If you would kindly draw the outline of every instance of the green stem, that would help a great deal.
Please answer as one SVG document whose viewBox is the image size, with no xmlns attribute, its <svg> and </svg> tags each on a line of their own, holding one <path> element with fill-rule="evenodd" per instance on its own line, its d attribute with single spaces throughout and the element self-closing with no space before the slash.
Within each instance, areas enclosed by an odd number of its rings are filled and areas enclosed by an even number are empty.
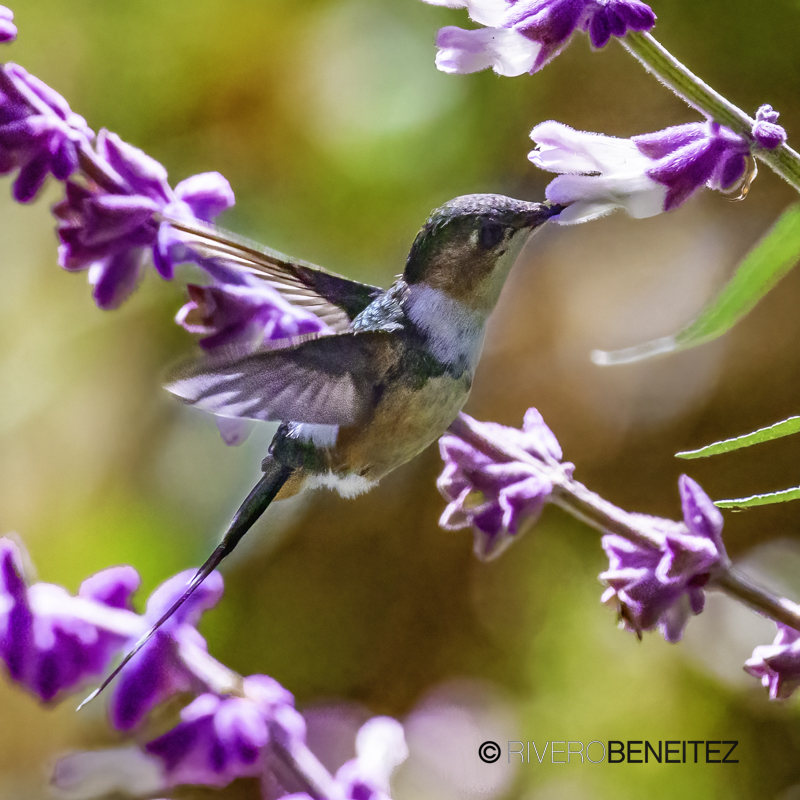
<svg viewBox="0 0 800 800">
<path fill-rule="evenodd" d="M 574 517 L 602 533 L 614 533 L 643 546 L 662 546 L 648 529 L 647 517 L 629 513 L 617 507 L 574 479 L 564 465 L 552 459 L 539 458 L 507 442 L 496 439 L 478 422 L 462 413 L 449 427 L 448 432 L 467 442 L 481 452 L 501 462 L 518 461 L 527 464 L 553 485 L 552 502 Z M 763 615 L 800 631 L 800 615 L 794 611 L 794 605 L 756 584 L 727 564 L 722 564 L 715 571 L 708 586 L 723 592 Z"/>
<path fill-rule="evenodd" d="M 648 33 L 632 32 L 620 40 L 623 46 L 663 83 L 692 107 L 752 141 L 751 131 L 755 121 L 739 108 L 706 84 L 679 61 Z M 800 193 L 800 155 L 784 143 L 772 151 L 757 146 L 753 148 L 754 155 L 769 166 Z"/>
</svg>

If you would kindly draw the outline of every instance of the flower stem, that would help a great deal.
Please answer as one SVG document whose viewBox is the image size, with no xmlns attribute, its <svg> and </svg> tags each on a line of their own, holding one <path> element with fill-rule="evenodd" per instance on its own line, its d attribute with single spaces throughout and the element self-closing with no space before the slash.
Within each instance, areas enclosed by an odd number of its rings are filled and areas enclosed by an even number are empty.
<svg viewBox="0 0 800 800">
<path fill-rule="evenodd" d="M 800 617 L 785 605 L 785 601 L 754 583 L 735 569 L 730 568 L 716 576 L 709 585 L 709 588 L 717 588 L 761 614 L 791 627 L 800 631 Z"/>
<path fill-rule="evenodd" d="M 743 136 L 753 143 L 751 131 L 755 121 L 743 111 L 709 86 L 693 73 L 648 33 L 632 32 L 620 40 L 623 46 L 665 85 L 692 107 Z M 767 150 L 754 144 L 753 153 L 800 192 L 800 155 L 785 143 L 772 150 Z"/>
<path fill-rule="evenodd" d="M 562 463 L 537 458 L 526 451 L 495 439 L 466 415 L 460 414 L 447 430 L 495 460 L 523 462 L 535 469 L 555 487 L 550 501 L 589 526 L 603 533 L 615 533 L 635 543 L 646 545 L 660 545 L 641 521 L 642 517 L 619 508 L 574 479 Z M 800 616 L 791 610 L 786 601 L 754 583 L 734 569 L 721 565 L 714 573 L 708 587 L 722 591 L 759 613 L 800 631 Z"/>
</svg>

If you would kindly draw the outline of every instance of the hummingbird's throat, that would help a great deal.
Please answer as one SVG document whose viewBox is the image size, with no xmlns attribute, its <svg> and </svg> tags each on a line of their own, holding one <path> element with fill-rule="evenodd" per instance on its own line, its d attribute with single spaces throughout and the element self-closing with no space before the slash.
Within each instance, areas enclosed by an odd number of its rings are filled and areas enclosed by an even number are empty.
<svg viewBox="0 0 800 800">
<path fill-rule="evenodd" d="M 472 309 L 462 302 L 452 297 L 442 290 L 434 288 L 424 283 L 418 283 L 409 287 L 406 303 L 406 312 L 414 325 L 427 336 L 429 349 L 438 360 L 447 364 L 460 364 L 470 370 L 474 370 L 482 349 L 487 315 L 483 312 Z"/>
</svg>

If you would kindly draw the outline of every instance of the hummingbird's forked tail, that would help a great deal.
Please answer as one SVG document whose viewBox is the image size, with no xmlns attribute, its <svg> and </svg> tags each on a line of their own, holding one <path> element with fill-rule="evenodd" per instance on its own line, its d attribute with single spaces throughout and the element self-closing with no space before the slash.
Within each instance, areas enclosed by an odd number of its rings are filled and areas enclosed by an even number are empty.
<svg viewBox="0 0 800 800">
<path fill-rule="evenodd" d="M 107 687 L 128 663 L 147 643 L 153 636 L 191 596 L 203 582 L 235 548 L 244 536 L 269 506 L 291 475 L 295 469 L 270 459 L 265 461 L 265 473 L 243 502 L 235 514 L 222 540 L 189 583 L 183 593 L 151 628 L 142 636 L 114 670 L 106 677 L 98 688 L 93 692 L 78 706 L 78 710 L 95 698 Z"/>
</svg>

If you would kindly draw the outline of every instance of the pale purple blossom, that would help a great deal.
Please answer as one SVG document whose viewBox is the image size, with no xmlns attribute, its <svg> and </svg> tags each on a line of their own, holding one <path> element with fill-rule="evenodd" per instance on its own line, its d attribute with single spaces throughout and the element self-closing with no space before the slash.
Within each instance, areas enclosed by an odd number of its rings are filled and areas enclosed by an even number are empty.
<svg viewBox="0 0 800 800">
<path fill-rule="evenodd" d="M 409 753 L 402 725 L 391 717 L 376 717 L 371 719 L 360 728 L 356 737 L 356 758 L 345 763 L 336 773 L 336 779 L 342 787 L 346 798 L 350 800 L 390 800 L 390 778 L 393 771 L 407 759 Z"/>
<path fill-rule="evenodd" d="M 779 116 L 779 112 L 774 111 L 770 105 L 763 105 L 757 110 L 756 119 L 752 129 L 752 135 L 756 142 L 762 147 L 768 150 L 772 150 L 786 142 L 787 136 L 784 128 L 776 123 Z"/>
<path fill-rule="evenodd" d="M 8 43 L 14 41 L 17 36 L 17 29 L 13 22 L 13 14 L 11 10 L 4 6 L 0 6 L 0 43 Z"/>
<path fill-rule="evenodd" d="M 723 523 L 721 513 L 696 482 L 684 475 L 679 481 L 684 524 L 644 515 L 633 515 L 638 523 L 647 530 L 655 541 L 651 544 L 633 542 L 617 534 L 606 534 L 601 541 L 610 562 L 609 569 L 598 577 L 608 586 L 600 600 L 617 607 L 621 621 L 626 628 L 639 634 L 659 626 L 666 640 L 673 642 L 680 639 L 690 616 L 701 612 L 704 606 L 704 586 L 715 572 L 726 567 L 728 560 L 721 537 Z"/>
<path fill-rule="evenodd" d="M 233 205 L 234 199 L 229 183 L 218 173 L 206 173 L 194 176 L 178 184 L 174 191 L 170 188 L 164 167 L 142 151 L 124 142 L 116 135 L 103 130 L 98 136 L 89 176 L 82 182 L 68 181 L 65 200 L 53 209 L 59 221 L 58 233 L 60 239 L 59 262 L 67 270 L 88 269 L 95 300 L 101 309 L 117 308 L 139 284 L 149 256 L 160 276 L 168 280 L 173 277 L 175 264 L 193 259 L 190 249 L 172 227 L 162 220 L 162 215 L 186 221 L 209 221 L 217 214 Z"/>
<path fill-rule="evenodd" d="M 625 139 L 578 131 L 555 121 L 548 121 L 535 126 L 530 136 L 538 145 L 529 155 L 529 159 L 540 168 L 561 174 L 546 187 L 547 201 L 569 206 L 553 220 L 562 224 L 580 223 L 599 217 L 623 207 L 633 218 L 644 218 L 677 208 L 703 186 L 723 191 L 733 189 L 744 176 L 749 145 L 745 138 L 714 122 L 691 123 Z"/>
<path fill-rule="evenodd" d="M 787 699 L 800 685 L 800 632 L 783 623 L 777 622 L 777 635 L 772 645 L 763 645 L 755 648 L 751 657 L 745 663 L 745 670 L 755 677 L 760 678 L 763 686 L 768 689 L 770 699 Z M 800 614 L 800 607 L 786 599 L 781 602 L 795 614 Z"/>
<path fill-rule="evenodd" d="M 60 180 L 65 180 L 78 167 L 78 150 L 89 142 L 93 136 L 84 119 L 70 110 L 64 98 L 37 78 L 29 74 L 19 65 L 8 63 L 0 67 L 0 175 L 19 170 L 13 185 L 13 196 L 19 202 L 29 202 L 35 197 L 49 174 Z"/>
<path fill-rule="evenodd" d="M 436 60 L 438 69 L 452 73 L 470 73 L 491 67 L 499 75 L 512 76 L 538 71 L 564 48 L 575 30 L 586 30 L 595 49 L 604 47 L 612 36 L 623 36 L 630 31 L 643 31 L 651 29 L 655 23 L 655 15 L 647 5 L 639 0 L 424 0 L 430 4 L 467 9 L 471 19 L 485 27 L 473 31 L 449 26 L 440 30 L 436 42 L 439 51 Z"/>
<path fill-rule="evenodd" d="M 541 469 L 523 461 L 497 461 L 454 434 L 446 434 L 439 439 L 441 453 L 445 466 L 437 482 L 438 489 L 449 502 L 440 520 L 440 526 L 450 531 L 472 527 L 475 535 L 474 553 L 483 560 L 494 559 L 537 520 L 553 489 L 552 483 Z M 532 408 L 525 413 L 522 431 L 491 422 L 477 423 L 485 434 L 501 446 L 506 445 L 516 448 L 542 461 L 557 466 L 563 456 L 559 444 L 537 410 Z M 571 465 L 564 465 L 564 470 L 571 471 Z"/>
<path fill-rule="evenodd" d="M 5 662 L 9 676 L 46 702 L 62 693 L 76 690 L 104 672 L 115 655 L 141 628 L 138 616 L 130 610 L 130 598 L 138 586 L 139 578 L 133 567 L 116 567 L 105 570 L 84 581 L 75 597 L 59 586 L 41 582 L 28 585 L 24 579 L 21 550 L 12 540 L 4 538 L 0 540 L 0 658 Z"/>
</svg>

